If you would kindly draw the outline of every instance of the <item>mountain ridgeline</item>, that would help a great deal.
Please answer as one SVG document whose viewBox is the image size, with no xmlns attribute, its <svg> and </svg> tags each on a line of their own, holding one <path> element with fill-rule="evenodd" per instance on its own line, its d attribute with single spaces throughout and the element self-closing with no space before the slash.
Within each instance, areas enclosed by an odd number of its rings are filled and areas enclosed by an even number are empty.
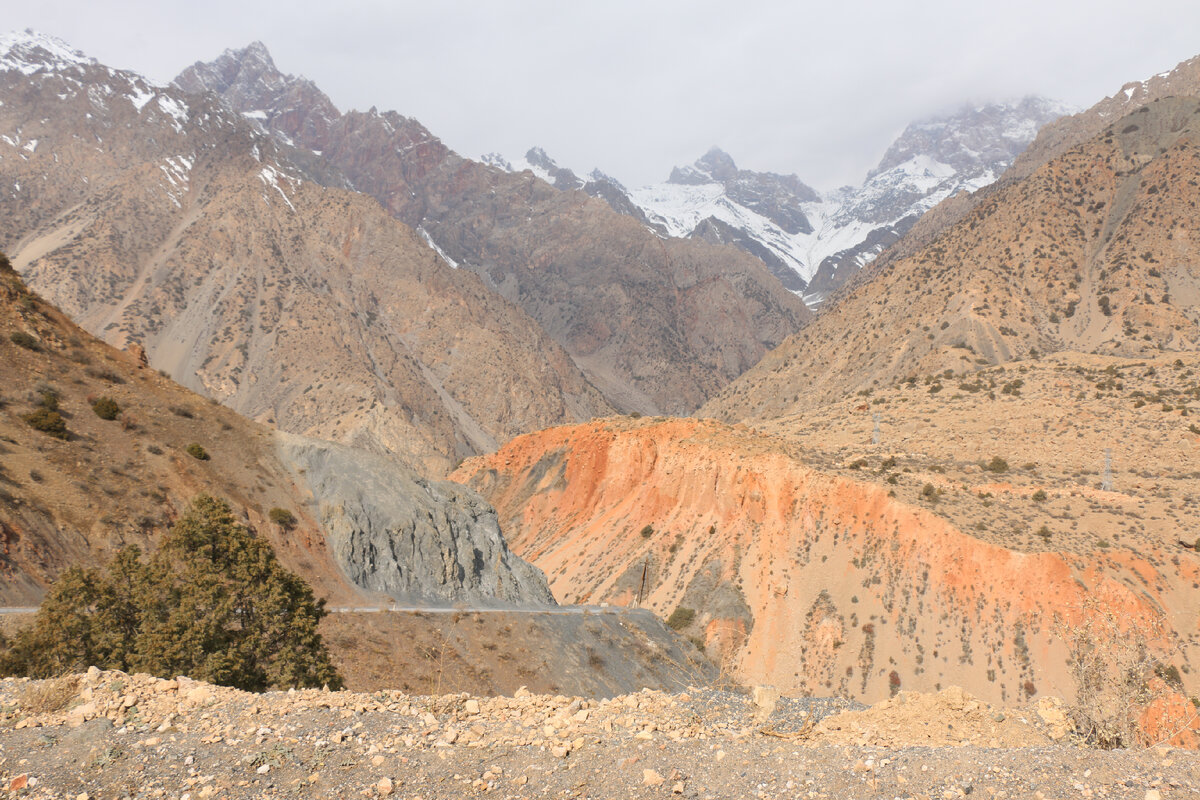
<svg viewBox="0 0 1200 800">
<path fill-rule="evenodd" d="M 615 210 L 634 217 L 660 236 L 733 245 L 759 258 L 785 286 L 817 305 L 890 245 L 901 239 L 928 210 L 960 193 L 974 191 L 996 180 L 1033 139 L 1040 127 L 1069 111 L 1064 105 L 1033 96 L 1016 102 L 967 107 L 908 125 L 859 187 L 847 186 L 823 196 L 794 176 L 740 169 L 730 155 L 715 147 L 691 165 L 674 168 L 666 182 L 629 190 L 597 169 L 584 180 L 554 162 L 541 148 L 531 149 L 522 160 L 510 161 L 493 153 L 484 160 L 512 172 L 528 171 L 562 190 L 578 189 L 608 202 Z"/>
<path fill-rule="evenodd" d="M 397 219 L 418 230 L 452 266 L 479 274 L 490 289 L 523 308 L 571 357 L 612 406 L 624 411 L 687 413 L 758 360 L 769 349 L 800 328 L 810 316 L 803 303 L 768 274 L 760 262 L 734 249 L 697 242 L 660 239 L 637 221 L 580 192 L 558 190 L 534 176 L 510 173 L 458 156 L 415 120 L 392 112 L 339 112 L 310 81 L 281 73 L 259 43 L 184 70 L 175 84 L 191 92 L 211 91 L 282 140 L 315 153 L 332 175 L 324 178 L 374 197 Z"/>
<path fill-rule="evenodd" d="M 1193 221 L 1200 192 L 1194 176 L 1200 168 L 1200 100 L 1192 97 L 1158 100 L 1111 124 L 1093 138 L 1040 166 L 1027 177 L 992 191 L 961 219 L 912 256 L 890 259 L 798 336 L 781 346 L 701 411 L 729 420 L 773 418 L 908 378 L 957 372 L 1063 350 L 1141 357 L 1165 350 L 1193 350 L 1200 339 L 1200 274 L 1190 254 L 1197 245 Z"/>
</svg>

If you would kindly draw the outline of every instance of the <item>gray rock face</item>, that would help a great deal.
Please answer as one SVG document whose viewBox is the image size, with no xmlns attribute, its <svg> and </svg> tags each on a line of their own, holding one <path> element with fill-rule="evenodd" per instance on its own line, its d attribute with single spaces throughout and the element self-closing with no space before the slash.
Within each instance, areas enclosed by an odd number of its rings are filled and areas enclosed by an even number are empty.
<svg viewBox="0 0 1200 800">
<path fill-rule="evenodd" d="M 348 578 L 359 587 L 388 595 L 401 604 L 428 606 L 457 605 L 497 607 L 555 605 L 543 572 L 511 552 L 502 536 L 494 509 L 470 489 L 450 482 L 427 480 L 389 458 L 331 443 L 280 433 L 278 447 L 281 456 L 297 476 L 298 483 L 307 486 L 333 556 Z"/>
</svg>

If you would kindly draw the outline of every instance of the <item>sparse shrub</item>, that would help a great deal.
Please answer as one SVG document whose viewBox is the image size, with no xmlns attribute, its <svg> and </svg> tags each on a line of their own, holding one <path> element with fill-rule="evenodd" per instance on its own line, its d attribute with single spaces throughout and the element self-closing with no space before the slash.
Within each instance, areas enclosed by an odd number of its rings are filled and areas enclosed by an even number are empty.
<svg viewBox="0 0 1200 800">
<path fill-rule="evenodd" d="M 162 448 L 154 444 L 147 445 L 147 451 L 155 455 L 161 455 L 163 452 Z"/>
<path fill-rule="evenodd" d="M 77 695 L 79 690 L 79 678 L 74 675 L 65 675 L 28 685 L 20 695 L 20 705 L 23 711 L 33 714 L 53 713 L 64 710 Z"/>
<path fill-rule="evenodd" d="M 193 413 L 190 409 L 178 406 L 171 406 L 169 409 L 172 413 L 183 418 L 191 419 L 195 417 Z"/>
<path fill-rule="evenodd" d="M 51 387 L 44 386 L 39 388 L 39 398 L 36 405 L 48 411 L 59 411 L 59 396 L 57 391 Z"/>
<path fill-rule="evenodd" d="M 681 631 L 690 626 L 695 617 L 695 610 L 680 606 L 675 609 L 667 620 L 667 625 L 675 631 Z"/>
<path fill-rule="evenodd" d="M 269 519 L 285 531 L 290 531 L 295 528 L 297 524 L 297 520 L 294 514 L 289 510 L 278 507 L 273 507 L 268 513 Z"/>
<path fill-rule="evenodd" d="M 1143 744 L 1140 721 L 1143 711 L 1170 688 L 1165 683 L 1153 681 L 1153 674 L 1163 663 L 1153 652 L 1154 643 L 1166 640 L 1166 626 L 1161 616 L 1144 619 L 1120 613 L 1097 598 L 1089 597 L 1083 601 L 1078 611 L 1078 622 L 1068 623 L 1061 616 L 1056 619 L 1055 632 L 1067 644 L 1069 673 L 1075 685 L 1075 698 L 1067 710 L 1076 730 L 1088 742 L 1103 748 L 1131 747 Z"/>
<path fill-rule="evenodd" d="M 641 538 L 645 539 L 649 539 L 653 535 L 654 531 L 652 524 L 647 524 L 641 529 L 640 534 Z"/>
<path fill-rule="evenodd" d="M 23 415 L 22 419 L 29 425 L 35 429 L 55 438 L 66 440 L 69 436 L 65 421 L 57 411 L 43 407 L 39 407 L 30 413 Z"/>
<path fill-rule="evenodd" d="M 97 416 L 104 420 L 115 420 L 122 411 L 116 401 L 111 398 L 103 395 L 92 404 L 92 409 Z"/>
<path fill-rule="evenodd" d="M 1031 495 L 1031 499 L 1035 502 L 1044 502 L 1047 498 L 1047 493 L 1043 489 L 1039 489 Z"/>
<path fill-rule="evenodd" d="M 37 339 L 28 333 L 23 331 L 15 331 L 10 336 L 10 340 L 15 344 L 23 348 L 33 351 L 40 351 L 40 345 Z"/>
<path fill-rule="evenodd" d="M 90 368 L 85 371 L 88 376 L 113 384 L 124 384 L 126 380 L 118 374 L 107 368 Z"/>
<path fill-rule="evenodd" d="M 921 491 L 921 496 L 929 500 L 936 500 L 937 494 L 936 488 L 930 483 L 925 483 Z"/>
<path fill-rule="evenodd" d="M 185 449 L 187 453 L 197 460 L 206 461 L 210 459 L 210 456 L 204 447 L 197 443 L 190 443 Z"/>
<path fill-rule="evenodd" d="M 861 458 L 852 462 L 849 466 L 850 469 L 855 470 L 859 470 L 868 465 L 868 460 Z"/>
<path fill-rule="evenodd" d="M 1006 460 L 999 456 L 995 456 L 985 465 L 985 469 L 994 473 L 1004 473 L 1008 471 L 1009 466 Z"/>
</svg>

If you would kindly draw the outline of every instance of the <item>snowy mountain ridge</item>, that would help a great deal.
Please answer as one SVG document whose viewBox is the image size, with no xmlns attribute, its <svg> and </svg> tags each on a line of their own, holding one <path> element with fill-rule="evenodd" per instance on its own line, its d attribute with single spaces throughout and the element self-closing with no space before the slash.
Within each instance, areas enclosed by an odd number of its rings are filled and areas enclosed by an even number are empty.
<svg viewBox="0 0 1200 800">
<path fill-rule="evenodd" d="M 1036 96 L 1017 101 L 974 106 L 908 125 L 859 187 L 845 187 L 822 195 L 793 176 L 739 169 L 729 155 L 715 147 L 691 165 L 674 168 L 667 181 L 628 191 L 596 170 L 585 180 L 551 160 L 541 148 L 532 148 L 523 158 L 509 161 L 495 154 L 483 157 L 484 162 L 508 171 L 528 170 L 562 190 L 579 189 L 608 200 L 617 210 L 637 216 L 660 236 L 701 239 L 740 247 L 761 259 L 786 287 L 802 295 L 809 305 L 820 304 L 829 293 L 901 236 L 930 208 L 961 191 L 973 192 L 993 182 L 1033 140 L 1041 126 L 1073 110 L 1063 104 Z"/>
</svg>

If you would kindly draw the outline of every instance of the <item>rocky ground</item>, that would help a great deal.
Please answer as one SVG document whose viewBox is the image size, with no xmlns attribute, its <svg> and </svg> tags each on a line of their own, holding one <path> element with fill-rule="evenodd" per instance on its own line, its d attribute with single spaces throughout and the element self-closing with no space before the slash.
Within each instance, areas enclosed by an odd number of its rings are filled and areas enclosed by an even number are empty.
<svg viewBox="0 0 1200 800">
<path fill-rule="evenodd" d="M 86 674 L 48 681 L 0 680 L 0 794 L 32 798 L 389 797 L 405 798 L 516 797 L 626 798 L 633 797 L 759 798 L 832 797 L 931 798 L 1184 798 L 1200 793 L 1200 756 L 1168 747 L 1102 753 L 1071 742 L 1059 703 L 1049 698 L 1024 709 L 996 709 L 952 688 L 935 695 L 903 694 L 869 708 L 838 699 L 783 699 L 761 689 L 750 695 L 701 688 L 671 695 L 647 691 L 601 701 L 517 692 L 513 697 L 411 696 L 392 691 L 363 694 L 310 690 L 256 695 L 182 679 L 168 680 L 92 669 Z"/>
</svg>

